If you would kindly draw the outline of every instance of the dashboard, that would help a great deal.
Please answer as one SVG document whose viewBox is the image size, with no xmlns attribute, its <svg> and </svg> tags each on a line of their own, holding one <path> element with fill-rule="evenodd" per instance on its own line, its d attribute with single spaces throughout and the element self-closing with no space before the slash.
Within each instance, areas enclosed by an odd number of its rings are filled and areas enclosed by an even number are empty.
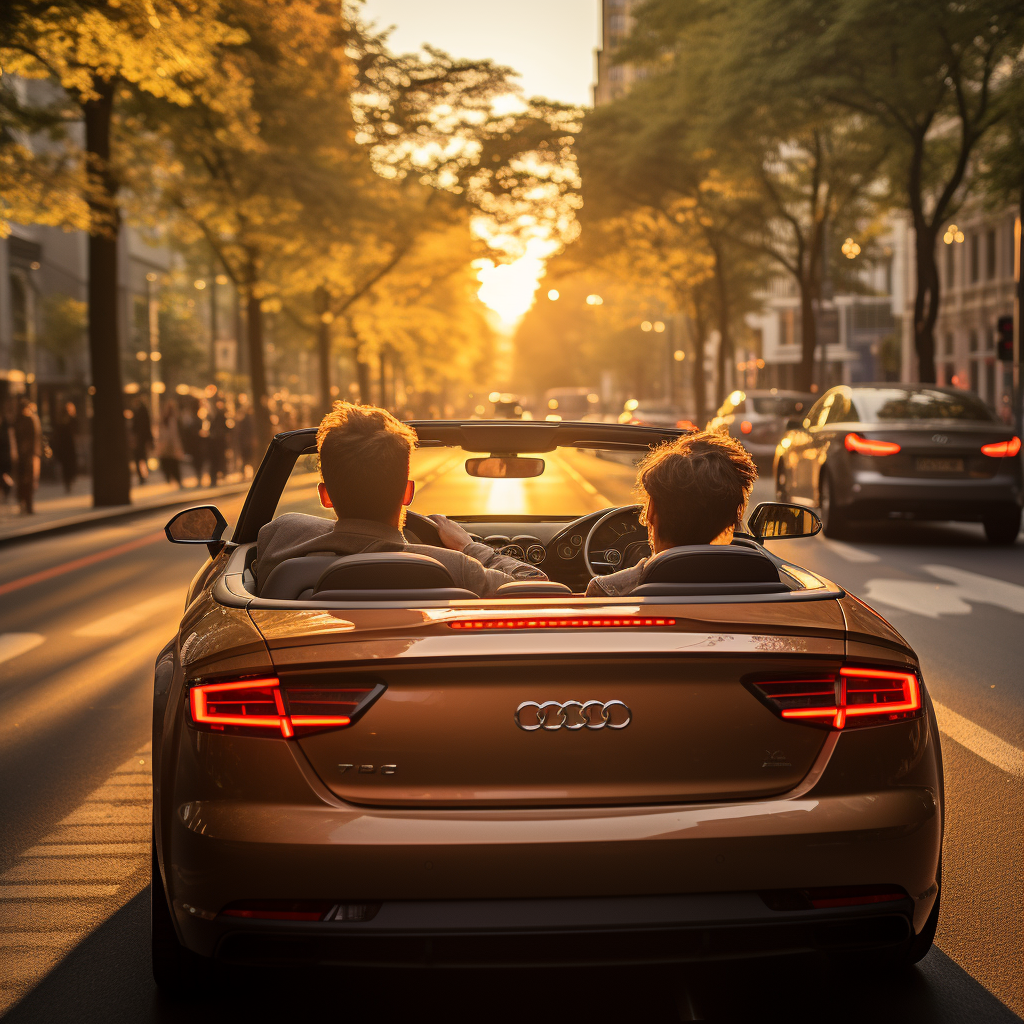
<svg viewBox="0 0 1024 1024">
<path fill-rule="evenodd" d="M 646 529 L 638 522 L 639 506 L 628 506 L 618 509 L 605 509 L 576 518 L 472 516 L 452 516 L 476 541 L 486 543 L 500 553 L 539 567 L 552 581 L 566 584 L 576 591 L 583 589 L 593 576 L 614 572 L 632 565 L 650 554 Z M 410 515 L 404 531 L 411 542 L 437 544 L 432 522 L 426 521 L 427 529 L 421 530 L 418 525 L 421 519 Z M 588 537 L 590 562 L 594 572 L 588 567 L 585 555 Z"/>
</svg>

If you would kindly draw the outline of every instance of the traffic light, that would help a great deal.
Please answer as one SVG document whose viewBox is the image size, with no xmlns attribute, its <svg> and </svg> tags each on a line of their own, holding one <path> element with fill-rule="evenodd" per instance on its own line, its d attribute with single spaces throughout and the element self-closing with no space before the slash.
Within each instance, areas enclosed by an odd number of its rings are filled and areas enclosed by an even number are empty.
<svg viewBox="0 0 1024 1024">
<path fill-rule="evenodd" d="M 998 318 L 996 332 L 997 357 L 999 361 L 1013 362 L 1013 316 L 1003 316 Z"/>
</svg>

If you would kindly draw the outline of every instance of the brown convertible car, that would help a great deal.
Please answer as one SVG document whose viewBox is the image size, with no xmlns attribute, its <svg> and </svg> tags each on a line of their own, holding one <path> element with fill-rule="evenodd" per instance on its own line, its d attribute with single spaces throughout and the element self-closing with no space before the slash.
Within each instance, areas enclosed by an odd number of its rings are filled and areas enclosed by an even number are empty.
<svg viewBox="0 0 1024 1024">
<path fill-rule="evenodd" d="M 938 915 L 944 794 L 937 727 L 914 650 L 877 613 L 833 583 L 774 555 L 764 540 L 813 534 L 821 525 L 808 509 L 772 504 L 757 507 L 731 545 L 676 547 L 651 558 L 633 595 L 606 599 L 581 597 L 588 580 L 649 555 L 636 506 L 555 512 L 544 501 L 545 475 L 481 482 L 460 467 L 467 454 L 545 458 L 550 479 L 597 451 L 642 454 L 680 431 L 604 422 L 414 422 L 420 441 L 412 474 L 456 472 L 479 507 L 444 509 L 470 532 L 541 567 L 551 582 L 512 582 L 488 600 L 457 589 L 441 563 L 418 554 L 310 555 L 281 564 L 256 592 L 252 570 L 259 528 L 284 511 L 312 511 L 317 478 L 314 430 L 281 433 L 271 443 L 228 543 L 223 516 L 210 506 L 180 512 L 166 527 L 171 541 L 209 544 L 211 556 L 191 584 L 180 629 L 156 661 L 154 701 L 153 963 L 163 989 L 187 987 L 216 963 L 440 966 L 664 963 L 796 954 L 827 956 L 845 971 L 869 960 L 917 962 L 931 945 Z M 404 529 L 411 541 L 439 543 L 433 521 L 410 512 Z M 502 512 L 501 501 L 525 505 L 531 514 Z"/>
</svg>

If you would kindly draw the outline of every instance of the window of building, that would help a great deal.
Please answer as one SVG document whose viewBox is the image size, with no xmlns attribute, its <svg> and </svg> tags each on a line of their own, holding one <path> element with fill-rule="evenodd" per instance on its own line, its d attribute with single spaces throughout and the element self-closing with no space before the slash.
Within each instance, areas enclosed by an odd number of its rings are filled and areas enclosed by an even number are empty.
<svg viewBox="0 0 1024 1024">
<path fill-rule="evenodd" d="M 971 330 L 969 334 L 969 351 L 973 353 L 978 351 L 979 346 L 978 343 L 978 334 L 976 330 Z"/>
<path fill-rule="evenodd" d="M 970 361 L 970 390 L 976 394 L 980 394 L 980 368 L 979 361 L 975 359 Z"/>
<path fill-rule="evenodd" d="M 996 367 L 995 360 L 990 358 L 985 362 L 985 392 L 983 396 L 990 404 L 994 405 L 996 401 Z"/>
<path fill-rule="evenodd" d="M 955 364 L 951 362 L 940 365 L 939 372 L 943 383 L 947 386 L 956 386 L 958 382 L 956 375 Z"/>
<path fill-rule="evenodd" d="M 614 65 L 609 69 L 608 76 L 610 81 L 618 82 L 623 80 L 624 76 L 624 67 L 621 65 Z"/>
<path fill-rule="evenodd" d="M 993 280 L 996 276 L 997 251 L 996 242 L 996 233 L 995 229 L 989 229 L 986 234 L 986 250 L 985 271 L 987 280 Z"/>
<path fill-rule="evenodd" d="M 943 353 L 948 356 L 953 354 L 954 340 L 952 332 L 947 332 L 944 337 Z"/>
<path fill-rule="evenodd" d="M 969 241 L 969 265 L 970 275 L 969 279 L 972 284 L 978 282 L 979 278 L 979 237 L 977 233 L 971 233 Z"/>
<path fill-rule="evenodd" d="M 955 287 L 955 249 L 953 244 L 946 245 L 946 284 L 949 289 Z"/>
<path fill-rule="evenodd" d="M 609 20 L 610 31 L 625 34 L 628 30 L 627 16 L 624 14 L 613 14 Z"/>
</svg>

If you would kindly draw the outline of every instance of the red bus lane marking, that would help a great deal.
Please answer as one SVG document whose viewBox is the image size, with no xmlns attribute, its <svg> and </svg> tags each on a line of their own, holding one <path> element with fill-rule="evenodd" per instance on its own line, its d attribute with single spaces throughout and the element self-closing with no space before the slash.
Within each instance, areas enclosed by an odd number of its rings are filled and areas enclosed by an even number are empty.
<svg viewBox="0 0 1024 1024">
<path fill-rule="evenodd" d="M 0 596 L 56 577 L 139 548 L 165 538 L 165 533 L 161 530 L 120 545 L 73 560 L 7 583 L 0 585 Z"/>
</svg>

